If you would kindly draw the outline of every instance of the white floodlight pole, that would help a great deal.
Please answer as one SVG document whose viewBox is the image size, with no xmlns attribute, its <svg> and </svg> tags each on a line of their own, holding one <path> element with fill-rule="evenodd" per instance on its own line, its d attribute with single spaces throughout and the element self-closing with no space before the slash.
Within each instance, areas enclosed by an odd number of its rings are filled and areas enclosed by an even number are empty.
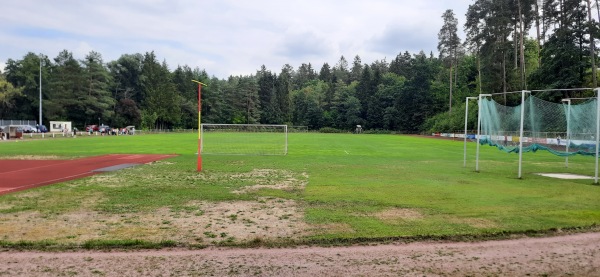
<svg viewBox="0 0 600 277">
<path fill-rule="evenodd" d="M 478 98 L 478 120 L 477 133 L 476 140 L 477 138 L 476 155 L 476 172 L 479 172 L 479 158 L 480 143 L 481 123 L 481 112 L 482 104 L 481 106 L 482 98 L 482 97 L 493 96 L 490 94 L 480 94 Z"/>
<path fill-rule="evenodd" d="M 41 53 L 39 56 L 40 61 L 39 62 L 39 115 L 38 132 L 41 132 L 42 120 L 42 60 L 43 55 Z"/>
<path fill-rule="evenodd" d="M 478 98 L 476 97 L 466 97 L 465 119 L 464 136 L 464 163 L 463 167 L 466 167 L 467 151 L 467 134 L 468 116 L 469 104 L 469 100 L 473 100 Z"/>
<path fill-rule="evenodd" d="M 599 155 L 600 133 L 600 88 L 595 88 L 596 94 L 597 111 L 596 118 L 596 138 L 595 136 L 596 141 L 595 162 L 595 174 L 594 183 L 598 185 L 598 177 L 599 171 L 598 173 L 599 159 Z"/>
<path fill-rule="evenodd" d="M 566 142 L 566 149 L 567 155 L 565 158 L 565 165 L 568 169 L 568 161 L 569 157 L 568 156 L 569 152 L 570 140 L 570 124 L 571 104 L 571 99 L 563 99 L 560 101 L 568 103 L 567 104 L 567 123 Z"/>
<path fill-rule="evenodd" d="M 518 174 L 518 178 L 522 178 L 522 162 L 523 148 L 524 130 L 524 126 L 525 100 L 525 94 L 530 92 L 523 89 L 522 94 L 521 110 L 520 129 L 519 150 L 519 157 Z"/>
</svg>

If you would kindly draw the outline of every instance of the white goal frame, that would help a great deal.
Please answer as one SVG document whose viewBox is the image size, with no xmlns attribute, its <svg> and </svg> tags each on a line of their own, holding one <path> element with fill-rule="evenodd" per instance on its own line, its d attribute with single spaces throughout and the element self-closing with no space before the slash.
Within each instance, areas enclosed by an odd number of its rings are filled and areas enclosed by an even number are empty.
<svg viewBox="0 0 600 277">
<path fill-rule="evenodd" d="M 478 121 L 477 132 L 476 167 L 475 171 L 479 172 L 480 136 L 482 136 L 481 131 L 481 102 L 483 97 L 489 97 L 495 95 L 514 93 L 521 93 L 521 112 L 519 136 L 519 144 L 518 177 L 520 180 L 522 177 L 522 162 L 523 148 L 524 132 L 525 96 L 531 94 L 531 92 L 550 91 L 577 90 L 589 89 L 591 88 L 580 88 L 578 89 L 566 89 L 544 90 L 534 90 L 530 91 L 526 90 L 512 92 L 508 92 L 489 94 L 480 94 L 478 97 Z M 594 88 L 595 96 L 589 98 L 596 98 L 596 132 L 595 141 L 596 145 L 595 150 L 595 164 L 594 183 L 599 184 L 600 135 L 600 88 Z M 465 121 L 465 147 L 464 151 L 465 159 L 465 167 L 466 165 L 466 125 L 468 113 L 466 109 Z M 570 110 L 570 101 L 567 99 L 563 99 L 562 102 L 568 102 L 568 107 Z M 471 98 L 467 98 L 467 110 L 468 108 L 468 100 Z M 568 157 L 565 164 L 568 166 Z M 571 122 L 567 122 L 568 125 Z"/>
<path fill-rule="evenodd" d="M 200 130 L 200 152 L 203 154 L 232 155 L 287 155 L 288 151 L 288 125 L 258 124 L 218 124 L 202 123 Z M 238 153 L 225 151 L 226 152 L 205 153 L 205 133 L 206 127 L 215 127 L 219 128 L 223 130 L 228 130 L 234 133 L 244 133 L 244 129 L 252 130 L 252 128 L 258 129 L 262 128 L 271 129 L 281 129 L 281 132 L 274 132 L 282 135 L 282 148 L 280 154 L 278 149 L 272 153 L 267 153 L 258 151 L 255 153 L 242 153 L 242 150 Z M 249 131 L 246 133 L 266 133 L 264 132 L 255 132 Z M 276 147 L 272 148 L 276 150 Z"/>
</svg>

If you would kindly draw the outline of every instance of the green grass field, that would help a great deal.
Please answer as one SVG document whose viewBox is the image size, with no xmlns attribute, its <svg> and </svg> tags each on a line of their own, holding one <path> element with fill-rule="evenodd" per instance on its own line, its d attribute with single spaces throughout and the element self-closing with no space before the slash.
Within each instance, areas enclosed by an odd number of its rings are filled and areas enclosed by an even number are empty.
<svg viewBox="0 0 600 277">
<path fill-rule="evenodd" d="M 517 233 L 539 233 L 559 229 L 591 229 L 600 223 L 600 187 L 589 180 L 565 180 L 542 177 L 533 173 L 564 172 L 588 175 L 594 174 L 594 159 L 589 157 L 571 157 L 569 169 L 564 168 L 564 159 L 542 152 L 524 154 L 523 179 L 516 179 L 518 155 L 507 154 L 490 147 L 482 147 L 479 173 L 474 172 L 475 143 L 469 143 L 468 167 L 463 169 L 463 142 L 410 136 L 294 133 L 289 135 L 289 151 L 287 156 L 236 156 L 204 155 L 203 173 L 196 173 L 197 135 L 193 133 L 110 137 L 85 137 L 74 139 L 50 139 L 0 143 L 0 158 L 29 155 L 42 156 L 77 157 L 113 153 L 144 153 L 177 154 L 181 156 L 158 163 L 16 193 L 0 196 L 0 242 L 6 246 L 29 244 L 86 245 L 97 243 L 111 245 L 133 240 L 166 241 L 170 244 L 191 245 L 190 240 L 205 245 L 217 242 L 239 245 L 248 244 L 248 238 L 228 232 L 219 232 L 212 229 L 221 222 L 244 222 L 245 226 L 262 225 L 256 220 L 244 219 L 244 213 L 227 210 L 226 217 L 200 226 L 177 225 L 177 219 L 193 217 L 199 220 L 207 213 L 206 207 L 226 203 L 262 203 L 268 215 L 271 204 L 292 201 L 306 232 L 265 239 L 269 242 L 287 244 L 377 241 L 401 238 L 495 237 Z M 27 217 L 34 223 L 43 219 L 46 224 L 69 220 L 75 212 L 95 215 L 100 230 L 81 229 L 68 235 L 35 234 L 34 228 L 18 220 Z M 144 226 L 144 216 L 167 210 L 174 219 L 161 218 L 162 225 L 150 230 Z M 282 214 L 277 217 L 285 224 L 299 223 L 286 221 L 293 214 Z M 20 233 L 11 229 L 17 225 L 32 231 Z M 236 192 L 257 184 L 263 185 L 243 193 Z M 136 228 L 151 235 L 141 237 L 135 233 Z M 298 184 L 280 189 L 274 184 Z M 258 170 L 268 174 L 249 174 Z M 188 235 L 177 237 L 185 229 Z"/>
</svg>

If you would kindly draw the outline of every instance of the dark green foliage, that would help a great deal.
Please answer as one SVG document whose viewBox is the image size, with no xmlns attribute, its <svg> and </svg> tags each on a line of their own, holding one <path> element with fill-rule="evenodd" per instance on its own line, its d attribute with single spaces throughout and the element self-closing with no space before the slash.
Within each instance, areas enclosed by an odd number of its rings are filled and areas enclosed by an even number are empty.
<svg viewBox="0 0 600 277">
<path fill-rule="evenodd" d="M 4 78 L 4 76 L 0 74 L 0 119 L 8 115 L 6 112 L 15 107 L 16 99 L 22 96 L 22 89 L 16 88 Z"/>
<path fill-rule="evenodd" d="M 126 126 L 130 125 L 139 126 L 141 119 L 141 112 L 134 101 L 129 98 L 124 98 L 119 101 L 116 106 L 115 111 L 115 116 L 113 122 L 113 126 Z"/>
<path fill-rule="evenodd" d="M 144 113 L 151 116 L 146 119 L 152 118 L 155 120 L 147 120 L 142 122 L 142 127 L 162 129 L 165 128 L 172 128 L 179 125 L 181 118 L 181 108 L 179 105 L 179 95 L 177 94 L 175 84 L 173 83 L 171 75 L 165 62 L 159 64 L 154 53 L 150 52 L 145 54 L 142 69 L 141 85 L 144 92 L 144 102 L 143 100 Z"/>
<path fill-rule="evenodd" d="M 330 127 L 324 127 L 318 130 L 320 131 L 318 132 L 323 133 L 347 133 L 350 131 L 338 129 Z"/>
<path fill-rule="evenodd" d="M 281 113 L 277 96 L 276 91 L 277 76 L 266 69 L 267 68 L 263 65 L 260 71 L 257 72 L 258 84 L 258 90 L 260 106 L 263 107 L 260 118 L 259 122 L 262 124 L 274 124 L 278 123 L 278 118 L 280 117 Z"/>
<path fill-rule="evenodd" d="M 586 31 L 585 20 L 586 16 L 585 7 L 581 1 L 565 0 L 562 5 L 557 5 L 556 1 L 549 1 L 544 8 L 546 13 L 556 15 L 556 18 L 548 18 L 549 23 L 557 23 L 558 27 L 555 32 L 551 35 L 541 51 L 541 56 L 542 62 L 540 67 L 531 77 L 533 83 L 536 87 L 545 88 L 575 88 L 584 86 L 584 76 L 586 69 L 590 67 L 590 60 L 585 56 L 589 56 L 589 41 L 586 37 Z"/>
<path fill-rule="evenodd" d="M 40 63 L 41 61 L 42 84 L 48 86 L 48 72 L 50 72 L 50 60 L 44 56 L 39 56 L 29 51 L 21 60 L 8 59 L 5 70 L 6 80 L 11 83 L 13 87 L 21 90 L 23 94 L 13 97 L 14 106 L 3 111 L 4 116 L 27 119 L 38 119 L 39 103 L 39 91 Z M 44 92 L 43 99 L 47 98 Z"/>
</svg>

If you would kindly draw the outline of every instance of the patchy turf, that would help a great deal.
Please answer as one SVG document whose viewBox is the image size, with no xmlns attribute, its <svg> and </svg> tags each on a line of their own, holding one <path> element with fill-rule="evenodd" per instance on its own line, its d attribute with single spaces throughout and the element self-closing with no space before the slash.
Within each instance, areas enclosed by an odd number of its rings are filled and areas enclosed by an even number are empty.
<svg viewBox="0 0 600 277">
<path fill-rule="evenodd" d="M 39 140 L 13 144 L 0 144 L 1 155 L 49 155 L 61 157 L 95 155 L 103 151 L 138 153 L 178 153 L 178 157 L 22 192 L 0 196 L 0 227 L 9 232 L 0 241 L 9 245 L 22 241 L 44 244 L 54 241 L 57 245 L 80 245 L 87 240 L 98 244 L 115 245 L 115 241 L 128 242 L 139 237 L 155 244 L 167 241 L 181 245 L 211 245 L 218 244 L 255 245 L 264 242 L 284 244 L 387 241 L 397 239 L 448 238 L 489 238 L 521 233 L 544 233 L 550 230 L 589 228 L 600 223 L 600 187 L 592 185 L 589 180 L 556 180 L 532 174 L 538 172 L 565 173 L 564 160 L 542 153 L 524 155 L 524 180 L 516 179 L 516 155 L 509 155 L 488 147 L 482 149 L 480 174 L 473 172 L 473 157 L 469 156 L 469 168 L 462 168 L 462 142 L 390 135 L 290 134 L 289 154 L 285 156 L 206 156 L 203 173 L 196 172 L 195 134 L 166 134 L 109 138 L 105 137 L 43 141 Z M 29 219 L 32 224 L 54 226 L 60 228 L 75 227 L 81 231 L 67 236 L 49 232 L 45 238 L 40 230 L 19 233 L 9 227 L 19 222 L 19 217 Z M 569 173 L 586 174 L 593 171 L 593 158 L 573 157 L 570 161 Z M 88 216 L 98 223 L 88 230 L 76 218 Z M 475 145 L 469 143 L 469 153 L 473 153 Z"/>
</svg>

